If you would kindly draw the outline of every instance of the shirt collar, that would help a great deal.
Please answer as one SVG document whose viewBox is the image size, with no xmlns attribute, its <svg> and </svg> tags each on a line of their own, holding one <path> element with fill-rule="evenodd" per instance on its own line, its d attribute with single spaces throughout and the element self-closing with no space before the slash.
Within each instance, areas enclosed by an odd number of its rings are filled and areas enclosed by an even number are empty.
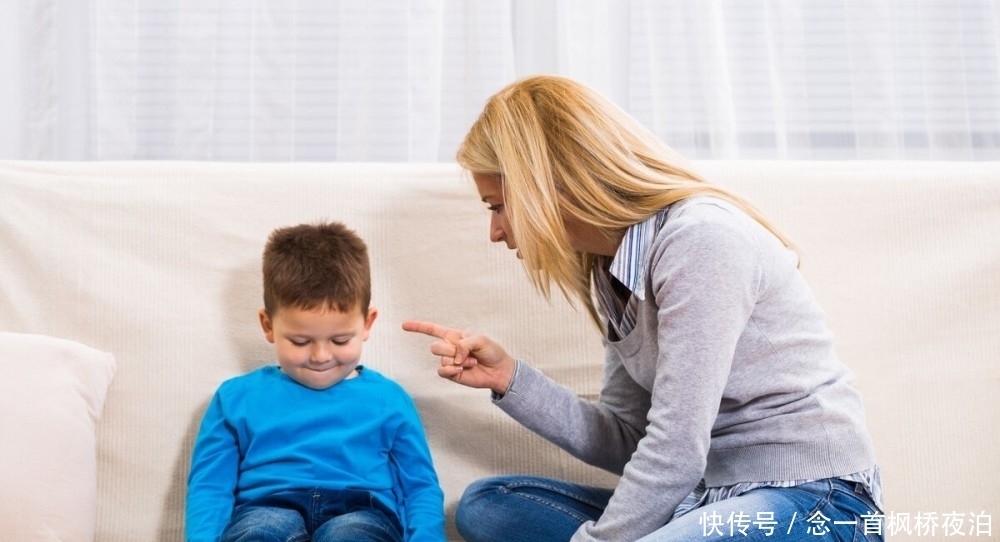
<svg viewBox="0 0 1000 542">
<path fill-rule="evenodd" d="M 653 237 L 665 220 L 668 209 L 664 209 L 647 219 L 628 228 L 609 267 L 609 273 L 631 291 L 634 296 L 641 300 L 645 300 L 645 281 L 646 265 Z"/>
</svg>

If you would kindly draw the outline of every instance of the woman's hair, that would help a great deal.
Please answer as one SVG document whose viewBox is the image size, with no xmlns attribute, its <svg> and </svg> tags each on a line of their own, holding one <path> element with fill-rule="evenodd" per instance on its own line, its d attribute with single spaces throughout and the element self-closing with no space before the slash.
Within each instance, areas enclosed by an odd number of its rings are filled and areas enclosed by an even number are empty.
<svg viewBox="0 0 1000 542">
<path fill-rule="evenodd" d="M 470 172 L 499 176 L 514 240 L 533 283 L 548 299 L 553 281 L 570 301 L 578 299 L 597 322 L 598 318 L 591 292 L 591 278 L 595 255 L 573 251 L 562 219 L 563 215 L 606 231 L 623 233 L 627 228 L 646 219 L 679 200 L 701 195 L 717 196 L 735 204 L 777 236 L 787 247 L 792 244 L 747 200 L 699 177 L 682 157 L 621 109 L 594 91 L 570 79 L 556 76 L 533 76 L 513 83 L 491 97 L 457 151 L 457 163 Z"/>
<path fill-rule="evenodd" d="M 276 229 L 271 234 L 265 246 L 262 261 L 264 309 L 271 316 L 281 307 L 309 310 L 327 308 L 345 312 L 358 308 L 367 315 L 371 296 L 370 266 L 366 244 L 355 232 L 338 222 L 322 223 L 304 224 Z"/>
</svg>

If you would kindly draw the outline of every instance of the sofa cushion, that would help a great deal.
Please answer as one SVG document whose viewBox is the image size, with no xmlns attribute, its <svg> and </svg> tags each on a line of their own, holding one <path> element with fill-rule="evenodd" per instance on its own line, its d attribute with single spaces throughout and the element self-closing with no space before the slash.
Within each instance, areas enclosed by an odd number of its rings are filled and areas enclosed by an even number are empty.
<svg viewBox="0 0 1000 542">
<path fill-rule="evenodd" d="M 115 358 L 110 354 L 70 340 L 31 334 L 0 332 L 0 365 L 3 369 L 3 377 L 0 381 L 0 524 L 4 528 L 3 539 L 12 542 L 89 542 L 94 539 L 96 510 L 96 424 L 100 417 L 108 388 L 116 368 Z"/>
</svg>

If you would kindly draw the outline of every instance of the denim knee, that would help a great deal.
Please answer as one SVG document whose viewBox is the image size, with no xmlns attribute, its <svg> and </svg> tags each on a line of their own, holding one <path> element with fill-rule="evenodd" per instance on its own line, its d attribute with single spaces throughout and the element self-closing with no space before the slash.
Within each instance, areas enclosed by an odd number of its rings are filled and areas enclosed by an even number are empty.
<svg viewBox="0 0 1000 542">
<path fill-rule="evenodd" d="M 314 532 L 313 537 L 314 542 L 331 542 L 347 540 L 361 542 L 402 542 L 403 534 L 396 522 L 377 509 L 369 509 L 350 512 L 330 519 Z"/>
<path fill-rule="evenodd" d="M 514 475 L 481 479 L 469 485 L 460 500 L 456 514 L 456 525 L 460 534 L 469 542 L 540 542 L 554 540 L 568 540 L 584 521 L 597 520 L 614 491 L 608 489 L 585 486 L 569 482 L 539 477 Z"/>
<path fill-rule="evenodd" d="M 268 542 L 308 541 L 309 537 L 302 519 L 301 515 L 294 511 L 277 508 L 256 506 L 243 506 L 237 507 L 229 524 L 221 536 L 221 542 L 241 542 L 245 541 Z"/>
<path fill-rule="evenodd" d="M 502 483 L 500 478 L 487 478 L 472 482 L 465 490 L 458 503 L 455 515 L 456 528 L 465 540 L 472 542 L 490 542 L 491 537 L 484 533 L 490 529 L 489 525 L 493 517 L 490 512 L 493 499 L 499 494 Z"/>
</svg>

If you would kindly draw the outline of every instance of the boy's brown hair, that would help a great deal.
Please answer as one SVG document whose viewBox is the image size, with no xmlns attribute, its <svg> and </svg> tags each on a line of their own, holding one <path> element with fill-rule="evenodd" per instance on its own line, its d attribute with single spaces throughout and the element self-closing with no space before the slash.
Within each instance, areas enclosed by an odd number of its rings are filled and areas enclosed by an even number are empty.
<svg viewBox="0 0 1000 542">
<path fill-rule="evenodd" d="M 288 307 L 309 310 L 326 307 L 343 313 L 359 307 L 362 314 L 367 314 L 371 296 L 370 266 L 366 244 L 354 231 L 337 222 L 321 222 L 313 224 L 304 224 L 276 229 L 270 235 L 263 253 L 263 277 L 264 309 L 271 316 L 281 307 Z"/>
</svg>

